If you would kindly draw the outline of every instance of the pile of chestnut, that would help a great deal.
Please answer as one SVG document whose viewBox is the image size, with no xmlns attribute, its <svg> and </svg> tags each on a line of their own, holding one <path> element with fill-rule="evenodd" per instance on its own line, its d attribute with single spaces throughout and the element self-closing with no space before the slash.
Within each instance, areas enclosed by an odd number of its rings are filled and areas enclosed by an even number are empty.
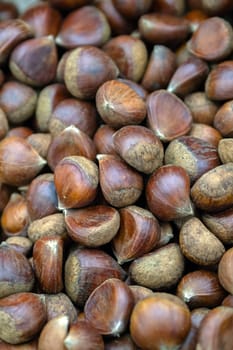
<svg viewBox="0 0 233 350">
<path fill-rule="evenodd" d="M 15 3 L 0 1 L 0 310 L 0 350 L 206 350 L 233 350 L 233 52 L 233 2 L 228 0 L 49 0 L 39 2 L 21 12 Z"/>
</svg>

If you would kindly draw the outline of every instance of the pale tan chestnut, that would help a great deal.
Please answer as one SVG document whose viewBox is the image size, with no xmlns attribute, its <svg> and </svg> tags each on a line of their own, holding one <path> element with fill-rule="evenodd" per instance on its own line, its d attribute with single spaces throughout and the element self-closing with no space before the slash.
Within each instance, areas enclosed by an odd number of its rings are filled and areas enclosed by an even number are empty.
<svg viewBox="0 0 233 350">
<path fill-rule="evenodd" d="M 182 276 L 184 269 L 184 257 L 177 243 L 170 243 L 160 248 L 155 249 L 149 253 L 145 254 L 141 257 L 137 258 L 131 262 L 129 269 L 129 274 L 132 279 L 135 283 L 153 290 L 163 290 L 175 286 Z"/>
<path fill-rule="evenodd" d="M 197 217 L 193 217 L 186 221 L 181 228 L 179 236 L 180 247 L 182 252 L 187 259 L 199 265 L 204 266 L 210 266 L 215 264 L 219 262 L 221 258 L 225 251 L 224 245 L 222 243 Z"/>
</svg>

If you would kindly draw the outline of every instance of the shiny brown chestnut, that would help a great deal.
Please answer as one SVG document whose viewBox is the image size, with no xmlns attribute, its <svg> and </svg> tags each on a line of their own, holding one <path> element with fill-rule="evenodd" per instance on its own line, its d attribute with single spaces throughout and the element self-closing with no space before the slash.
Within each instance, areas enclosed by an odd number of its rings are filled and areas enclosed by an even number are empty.
<svg viewBox="0 0 233 350">
<path fill-rule="evenodd" d="M 233 135 L 233 113 L 232 111 L 233 101 L 232 99 L 222 104 L 217 111 L 214 117 L 213 122 L 214 127 L 220 132 L 223 137 L 232 137 Z"/>
<path fill-rule="evenodd" d="M 1 107 L 5 112 L 7 116 L 8 121 L 13 124 L 20 124 L 26 121 L 34 114 L 37 102 L 37 94 L 35 90 L 29 86 L 25 84 L 15 81 L 8 81 L 3 84 L 0 93 L 0 103 Z M 11 97 L 14 96 L 14 98 Z"/>
<path fill-rule="evenodd" d="M 151 211 L 154 215 L 160 219 L 165 221 L 169 221 L 191 215 L 193 214 L 193 207 L 190 198 L 190 179 L 188 174 L 184 168 L 180 166 L 174 165 L 163 165 L 152 174 L 150 176 L 146 186 L 146 197 L 148 206 Z"/>
<path fill-rule="evenodd" d="M 31 146 L 27 141 L 22 138 L 14 136 L 10 136 L 12 137 L 7 137 L 0 141 L 0 181 L 7 184 L 14 186 L 21 186 L 29 183 L 39 172 L 44 166 L 46 162 Z"/>
<path fill-rule="evenodd" d="M 107 20 L 104 13 L 94 6 L 90 5 L 86 5 L 79 8 L 71 12 L 67 15 L 63 21 L 60 29 L 57 35 L 55 40 L 57 45 L 61 46 L 67 49 L 73 49 L 79 46 L 87 45 L 98 46 L 102 46 L 105 42 L 109 40 L 111 33 L 111 29 Z M 88 23 L 88 26 L 85 25 Z"/>
<path fill-rule="evenodd" d="M 181 99 L 174 94 L 165 90 L 158 90 L 153 92 L 148 96 L 147 101 L 147 122 L 148 126 L 161 140 L 165 142 L 170 141 L 178 137 L 186 134 L 190 131 L 192 122 L 192 116 L 190 111 Z M 173 117 L 175 114 L 176 118 Z"/>
<path fill-rule="evenodd" d="M 229 248 L 223 255 L 219 263 L 218 268 L 218 277 L 221 284 L 224 288 L 225 290 L 231 294 L 232 294 L 233 290 L 233 286 L 232 279 L 231 269 L 233 258 L 233 248 Z"/>
<path fill-rule="evenodd" d="M 58 209 L 78 208 L 86 206 L 93 202 L 97 194 L 97 189 L 99 182 L 99 174 L 97 165 L 92 161 L 82 156 L 70 156 L 62 159 L 58 164 L 55 169 L 54 174 L 54 179 L 55 187 L 57 192 L 58 200 Z"/>
<path fill-rule="evenodd" d="M 67 127 L 57 135 L 53 137 L 51 142 L 48 148 L 47 156 L 47 160 L 48 164 L 53 172 L 58 163 L 65 157 L 76 155 L 85 157 L 91 160 L 94 160 L 96 156 L 96 150 L 95 145 L 91 138 L 85 133 L 78 128 L 73 125 Z"/>
<path fill-rule="evenodd" d="M 213 124 L 214 117 L 218 109 L 218 104 L 211 100 L 207 98 L 205 92 L 199 91 L 186 95 L 184 99 L 185 104 L 187 105 L 191 112 L 193 118 L 193 122 L 196 123 L 201 123 L 211 125 Z"/>
<path fill-rule="evenodd" d="M 0 33 L 1 31 L 0 40 L 0 65 L 2 65 L 8 58 L 13 49 L 22 41 L 23 41 L 33 36 L 33 32 L 31 28 L 27 23 L 20 19 L 8 19 L 10 20 L 2 21 L 0 24 Z"/>
<path fill-rule="evenodd" d="M 168 46 L 172 44 L 172 45 L 176 44 L 181 43 L 186 39 L 189 33 L 189 22 L 185 18 L 167 14 L 161 13 L 152 13 L 143 14 L 139 19 L 138 23 L 139 31 L 142 37 L 147 41 L 154 44 L 164 44 Z"/>
<path fill-rule="evenodd" d="M 45 36 L 47 37 L 35 38 L 26 40 L 16 46 L 12 52 L 10 58 L 9 65 L 11 72 L 16 79 L 26 84 L 33 86 L 39 87 L 47 85 L 53 81 L 55 77 L 58 58 L 57 49 L 52 36 Z"/>
<path fill-rule="evenodd" d="M 192 36 L 188 43 L 188 48 L 191 53 L 196 56 L 207 61 L 219 61 L 225 59 L 232 52 L 233 48 L 233 30 L 231 24 L 227 21 L 220 17 L 216 16 L 207 19 L 201 22 L 197 29 Z M 208 38 L 209 45 L 206 45 L 206 38 Z"/>
<path fill-rule="evenodd" d="M 120 219 L 120 225 L 119 230 L 115 236 L 112 241 L 113 250 L 119 264 L 122 264 L 126 262 L 134 259 L 147 253 L 155 248 L 160 238 L 160 232 L 161 230 L 158 222 L 151 212 L 145 209 L 138 206 L 133 205 L 119 209 Z"/>
<path fill-rule="evenodd" d="M 89 247 L 97 247 L 109 243 L 113 238 L 116 234 L 120 226 L 120 216 L 118 212 L 115 208 L 105 205 L 96 205 L 80 209 L 73 209 L 65 210 L 64 214 L 65 216 L 65 222 L 69 237 L 74 241 L 82 245 Z"/>
<path fill-rule="evenodd" d="M 113 136 L 116 130 L 110 126 L 106 124 L 101 124 L 97 129 L 93 137 L 93 139 L 97 152 L 97 154 L 111 154 L 115 155 L 117 154 L 115 149 L 113 140 Z"/>
<path fill-rule="evenodd" d="M 233 204 L 233 195 L 232 191 L 233 185 L 233 180 L 232 176 L 233 170 L 233 163 L 227 163 L 218 166 L 208 171 L 201 176 L 194 184 L 191 189 L 191 197 L 195 205 L 202 210 L 209 212 L 216 212 L 230 208 Z"/>
<path fill-rule="evenodd" d="M 171 78 L 167 87 L 168 91 L 183 97 L 192 92 L 197 90 L 205 80 L 208 74 L 209 70 L 207 63 L 200 59 L 196 57 L 191 57 L 184 62 L 185 63 L 180 64 L 174 72 Z"/>
<path fill-rule="evenodd" d="M 93 290 L 93 291 L 89 296 L 85 304 L 84 309 L 85 318 L 100 334 L 105 335 L 112 335 L 116 336 L 122 333 L 126 330 L 134 303 L 132 293 L 128 285 L 124 282 L 119 279 L 115 278 L 110 278 L 106 280 Z"/>
<path fill-rule="evenodd" d="M 58 201 L 54 183 L 54 175 L 51 173 L 45 173 L 35 177 L 30 183 L 26 193 L 26 200 L 28 208 L 28 211 L 31 221 L 42 218 L 57 212 Z"/>
<path fill-rule="evenodd" d="M 177 16 L 180 16 L 184 14 L 185 6 L 185 1 L 183 0 L 157 0 L 156 2 L 152 2 L 152 10 L 157 12 L 164 13 Z"/>
<path fill-rule="evenodd" d="M 218 130 L 211 126 L 206 124 L 200 123 L 193 123 L 191 129 L 189 133 L 189 135 L 200 139 L 207 142 L 208 143 L 214 147 L 217 148 L 219 157 L 221 159 L 218 146 L 222 138 L 222 136 Z"/>
<path fill-rule="evenodd" d="M 119 128 L 122 126 L 134 124 L 139 124 L 145 119 L 146 115 L 146 105 L 144 100 L 131 88 L 127 85 L 123 83 L 118 80 L 109 80 L 100 86 L 96 94 L 96 106 L 99 113 L 103 121 L 107 124 L 115 128 Z"/>
<path fill-rule="evenodd" d="M 33 133 L 33 130 L 30 128 L 26 126 L 16 126 L 14 127 L 9 129 L 8 134 L 7 132 L 7 136 L 13 136 L 20 137 L 25 139 Z"/>
<path fill-rule="evenodd" d="M 141 0 L 139 4 L 137 1 L 138 0 L 126 0 L 123 2 L 120 0 L 113 0 L 113 3 L 116 8 L 123 16 L 128 18 L 131 19 L 136 19 L 149 10 L 152 3 L 152 0 Z"/>
<path fill-rule="evenodd" d="M 39 238 L 34 244 L 33 249 L 33 268 L 40 288 L 43 292 L 47 293 L 51 293 L 55 294 L 61 292 L 63 288 L 63 253 L 64 241 L 62 237 L 56 235 L 52 236 Z"/>
<path fill-rule="evenodd" d="M 40 332 L 46 321 L 46 311 L 44 302 L 43 298 L 39 295 L 31 292 L 22 292 L 20 293 L 16 293 L 6 297 L 0 299 L 0 309 L 1 317 L 0 332 L 0 336 L 1 340 L 11 344 L 18 344 L 25 343 L 30 340 L 31 340 Z M 24 316 L 24 321 L 22 324 L 22 313 Z M 10 318 L 11 322 L 8 322 Z"/>
<path fill-rule="evenodd" d="M 73 125 L 80 129 L 81 131 L 86 133 L 88 136 L 92 137 L 97 127 L 97 114 L 95 106 L 91 102 L 73 98 L 66 98 L 59 102 L 55 107 L 52 112 L 48 122 L 48 129 L 53 136 L 57 135 L 68 126 Z"/>
<path fill-rule="evenodd" d="M 69 92 L 75 97 L 83 99 L 93 99 L 98 89 L 104 82 L 108 80 L 114 79 L 119 75 L 119 70 L 113 60 L 105 53 L 100 49 L 96 47 L 92 46 L 82 46 L 74 49 L 67 57 L 65 62 L 64 73 L 64 78 L 65 84 Z"/>
<path fill-rule="evenodd" d="M 233 86 L 232 82 L 233 74 L 233 61 L 231 60 L 227 60 L 220 63 L 213 67 L 208 76 L 205 83 L 205 92 L 208 98 L 213 100 L 220 101 L 229 100 L 233 98 Z M 227 75 L 227 80 L 226 78 Z"/>
<path fill-rule="evenodd" d="M 16 192 L 13 192 L 10 197 L 9 201 L 3 210 L 1 217 L 1 224 L 3 232 L 6 237 L 21 235 L 26 236 L 29 223 L 30 220 L 29 211 L 25 197 L 20 194 Z"/>
<path fill-rule="evenodd" d="M 53 111 L 59 102 L 69 97 L 69 94 L 67 90 L 63 84 L 59 83 L 55 83 L 47 86 L 40 90 L 38 97 L 35 114 L 36 118 L 36 124 L 39 131 L 44 132 L 48 132 L 49 130 L 49 121 Z"/>
<path fill-rule="evenodd" d="M 214 272 L 206 270 L 195 270 L 184 275 L 177 286 L 177 290 L 176 295 L 182 299 L 190 308 L 197 308 L 201 307 L 212 308 L 220 305 L 226 293 L 222 286 L 220 284 L 218 279 L 218 275 Z"/>
<path fill-rule="evenodd" d="M 166 293 L 154 293 L 154 295 L 138 302 L 133 309 L 130 320 L 130 333 L 135 344 L 143 349 L 158 350 L 162 348 L 175 348 L 180 346 L 185 339 L 191 327 L 191 317 L 189 309 L 184 302 L 174 295 Z"/>
<path fill-rule="evenodd" d="M 142 193 L 143 187 L 143 179 L 141 174 L 137 171 L 129 166 L 126 162 L 122 160 L 118 157 L 110 154 L 98 154 L 97 157 L 99 165 L 99 177 L 100 187 L 104 197 L 109 204 L 115 207 L 122 207 L 133 204 L 138 200 Z"/>
<path fill-rule="evenodd" d="M 17 293 L 24 292 L 29 292 L 33 289 L 35 280 L 35 276 L 29 261 L 22 253 L 18 252 L 5 242 L 0 243 L 0 264 L 1 268 L 0 277 L 0 298 Z"/>
<path fill-rule="evenodd" d="M 95 6 L 104 13 L 110 25 L 112 33 L 118 35 L 123 34 L 127 34 L 131 33 L 134 27 L 134 23 L 133 21 L 129 21 L 129 19 L 124 17 L 117 9 L 114 5 L 114 4 L 113 0 L 101 1 L 103 0 L 96 0 L 95 2 Z"/>
<path fill-rule="evenodd" d="M 171 77 L 176 69 L 176 56 L 174 52 L 165 45 L 154 45 L 151 53 L 149 57 L 148 63 L 144 72 L 141 83 L 144 88 L 151 92 L 155 90 L 160 89 L 166 88 L 169 82 Z"/>
<path fill-rule="evenodd" d="M 147 64 L 148 56 L 147 50 L 146 46 L 141 39 L 135 38 L 130 35 L 119 35 L 109 40 L 104 46 L 103 49 L 113 60 L 116 64 L 119 69 L 121 76 L 127 79 L 137 82 L 141 80 Z M 133 53 L 137 52 L 137 54 Z"/>
<path fill-rule="evenodd" d="M 197 349 L 202 350 L 206 349 L 217 350 L 223 348 L 230 349 L 232 340 L 233 311 L 232 307 L 222 306 L 218 306 L 208 312 L 201 323 L 201 325 L 198 333 L 197 342 Z"/>
<path fill-rule="evenodd" d="M 166 149 L 164 158 L 165 164 L 172 164 L 183 167 L 187 172 L 190 177 L 191 182 L 193 183 L 205 173 L 211 169 L 215 168 L 216 166 L 220 165 L 220 161 L 218 155 L 217 149 L 213 146 L 207 142 L 201 139 L 191 136 L 182 136 L 171 141 Z"/>
<path fill-rule="evenodd" d="M 65 289 L 67 294 L 76 305 L 83 307 L 92 291 L 103 282 L 108 279 L 113 278 L 124 279 L 126 274 L 124 270 L 120 266 L 111 256 L 102 250 L 91 248 L 76 248 L 71 252 L 70 252 L 65 263 Z"/>
<path fill-rule="evenodd" d="M 32 29 L 35 37 L 41 37 L 51 35 L 56 36 L 59 30 L 62 20 L 61 13 L 60 15 L 59 11 L 45 3 L 39 3 L 32 6 L 25 10 L 21 16 L 21 19 L 28 23 Z"/>
</svg>

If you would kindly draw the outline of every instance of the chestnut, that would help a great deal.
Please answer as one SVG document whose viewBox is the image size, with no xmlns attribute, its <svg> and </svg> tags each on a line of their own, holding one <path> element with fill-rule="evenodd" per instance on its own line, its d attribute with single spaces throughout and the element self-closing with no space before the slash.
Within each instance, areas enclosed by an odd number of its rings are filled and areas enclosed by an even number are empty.
<svg viewBox="0 0 233 350">
<path fill-rule="evenodd" d="M 100 187 L 104 197 L 109 204 L 113 206 L 118 208 L 134 204 L 138 200 L 142 193 L 143 187 L 143 179 L 141 174 L 137 171 L 129 166 L 127 163 L 116 156 L 109 154 L 98 154 L 97 157 L 99 165 L 99 175 Z"/>
<path fill-rule="evenodd" d="M 22 236 L 26 236 L 28 226 L 30 221 L 30 217 L 26 199 L 23 196 L 16 192 L 13 192 L 10 197 L 9 201 L 3 210 L 1 218 L 1 224 L 5 237 L 21 235 Z"/>
<path fill-rule="evenodd" d="M 109 243 L 113 238 L 116 234 L 119 228 L 120 224 L 120 216 L 118 212 L 115 208 L 105 205 L 95 205 L 80 209 L 69 209 L 64 211 L 66 228 L 69 236 L 72 240 L 81 244 L 88 247 L 97 247 Z"/>
<path fill-rule="evenodd" d="M 222 256 L 218 266 L 218 277 L 221 284 L 227 292 L 231 293 L 232 295 L 233 290 L 232 277 L 231 270 L 233 255 L 233 248 L 229 248 Z"/>
<path fill-rule="evenodd" d="M 133 309 L 130 320 L 130 333 L 135 344 L 143 349 L 158 350 L 164 348 L 179 348 L 185 339 L 191 327 L 191 317 L 189 309 L 183 301 L 174 295 L 166 293 L 158 293 L 158 292 L 138 302 Z"/>
<path fill-rule="evenodd" d="M 80 307 L 84 306 L 89 296 L 96 287 L 106 280 L 113 278 L 124 279 L 126 275 L 125 271 L 120 266 L 111 256 L 102 250 L 91 248 L 79 248 L 75 247 L 69 254 L 65 263 L 65 287 L 66 293 L 74 303 Z"/>
<path fill-rule="evenodd" d="M 54 181 L 57 194 L 58 198 L 58 209 L 79 208 L 91 204 L 94 200 L 97 194 L 97 189 L 99 181 L 99 174 L 97 165 L 92 161 L 82 156 L 70 156 L 62 159 L 58 164 L 55 169 L 54 174 Z"/>
<path fill-rule="evenodd" d="M 205 82 L 205 92 L 208 98 L 212 100 L 219 101 L 229 100 L 233 98 L 233 87 L 232 83 L 233 71 L 233 61 L 229 60 L 226 60 L 214 66 L 208 75 L 208 76 Z M 226 77 L 227 75 L 227 79 L 226 81 Z"/>
<path fill-rule="evenodd" d="M 119 279 L 115 278 L 109 278 L 103 282 L 97 287 L 93 291 L 89 296 L 85 304 L 84 309 L 85 318 L 100 334 L 105 335 L 111 335 L 118 336 L 126 330 L 134 303 L 133 300 L 133 295 L 128 285 L 124 282 Z"/>
<path fill-rule="evenodd" d="M 71 12 L 67 15 L 63 21 L 59 32 L 56 37 L 56 43 L 61 46 L 67 49 L 73 49 L 79 46 L 87 45 L 98 46 L 102 46 L 110 38 L 111 30 L 105 14 L 96 7 L 91 5 L 86 5 Z M 86 25 L 88 22 L 88 26 Z"/>
<path fill-rule="evenodd" d="M 57 235 L 63 237 L 67 237 L 67 234 L 65 226 L 64 215 L 61 213 L 56 213 L 44 217 L 39 219 L 36 219 L 29 224 L 28 231 L 27 233 L 29 238 L 34 242 L 43 237 Z"/>
<path fill-rule="evenodd" d="M 118 76 L 119 70 L 114 62 L 110 57 L 100 49 L 94 46 L 80 46 L 82 47 L 75 48 L 68 56 L 65 62 L 64 73 L 64 78 L 65 84 L 69 92 L 75 97 L 82 99 L 93 99 L 98 89 L 104 82 L 109 80 L 114 79 Z"/>
<path fill-rule="evenodd" d="M 210 170 L 220 165 L 218 153 L 216 148 L 207 142 L 198 138 L 191 136 L 182 136 L 171 141 L 166 149 L 165 154 L 165 164 L 172 164 L 183 167 L 186 170 L 190 177 L 191 182 L 193 183 L 205 173 Z"/>
<path fill-rule="evenodd" d="M 29 216 L 32 221 L 52 214 L 57 212 L 59 210 L 57 209 L 58 201 L 54 183 L 54 177 L 52 173 L 45 173 L 40 175 L 39 175 L 32 180 L 27 190 L 26 196 L 26 200 L 28 207 Z"/>
<path fill-rule="evenodd" d="M 56 104 L 48 121 L 48 131 L 54 136 L 56 136 L 66 128 L 72 125 L 76 127 L 89 136 L 92 137 L 97 127 L 97 112 L 95 107 L 92 103 L 88 101 L 84 101 L 76 98 L 64 98 Z"/>
<path fill-rule="evenodd" d="M 150 176 L 146 185 L 146 198 L 148 206 L 152 213 L 158 218 L 164 221 L 170 221 L 176 219 L 185 217 L 193 214 L 193 206 L 191 202 L 190 195 L 190 180 L 189 176 L 187 172 L 182 166 L 169 164 L 160 167 L 153 173 Z"/>
<path fill-rule="evenodd" d="M 14 186 L 21 186 L 29 183 L 40 171 L 45 165 L 46 161 L 42 158 L 39 155 L 27 141 L 22 138 L 15 136 L 9 136 L 0 141 L 0 181 L 7 184 Z"/>
<path fill-rule="evenodd" d="M 113 136 L 116 130 L 110 126 L 106 124 L 101 124 L 96 131 L 93 137 L 93 140 L 98 154 L 111 154 L 116 155 L 117 153 L 115 149 L 114 143 L 113 140 Z"/>
<path fill-rule="evenodd" d="M 201 22 L 197 29 L 193 34 L 188 44 L 188 48 L 192 54 L 198 57 L 207 61 L 217 61 L 222 60 L 228 56 L 232 52 L 233 48 L 233 30 L 231 24 L 227 21 L 220 17 L 216 16 L 214 17 L 208 18 Z M 209 45 L 206 45 L 206 40 L 203 38 L 208 38 Z"/>
<path fill-rule="evenodd" d="M 31 292 L 34 286 L 35 278 L 34 273 L 28 259 L 22 253 L 18 252 L 5 242 L 0 243 L 0 267 L 1 265 L 0 274 L 0 298 L 2 298 L 16 293 L 23 292 Z"/>
<path fill-rule="evenodd" d="M 96 156 L 96 152 L 95 145 L 91 138 L 84 132 L 78 128 L 73 125 L 70 125 L 63 130 L 57 135 L 53 137 L 48 148 L 47 157 L 48 164 L 53 172 L 58 163 L 64 158 L 68 156 L 82 156 L 87 158 L 91 160 L 94 160 Z"/>
<path fill-rule="evenodd" d="M 147 210 L 135 205 L 131 205 L 120 209 L 119 212 L 120 215 L 119 230 L 113 238 L 112 243 L 114 253 L 117 258 L 119 264 L 122 264 L 126 262 L 134 259 L 147 253 L 155 248 L 160 238 L 160 226 L 157 220 L 150 211 Z"/>
<path fill-rule="evenodd" d="M 218 275 L 214 272 L 206 270 L 195 270 L 184 275 L 180 281 L 177 287 L 177 291 L 176 295 L 182 299 L 191 308 L 197 308 L 201 307 L 212 308 L 220 305 L 226 293 L 222 286 L 220 284 L 218 279 Z"/>
<path fill-rule="evenodd" d="M 225 164 L 219 165 L 203 174 L 194 184 L 191 189 L 191 197 L 195 205 L 199 208 L 208 212 L 215 212 L 223 210 L 230 208 L 233 204 L 233 194 L 232 190 L 233 182 L 232 174 L 233 170 L 233 163 L 227 163 Z"/>
<path fill-rule="evenodd" d="M 143 38 L 147 41 L 154 44 L 165 44 L 168 46 L 172 44 L 177 44 L 183 42 L 187 37 L 189 33 L 189 22 L 184 18 L 172 15 L 161 13 L 152 13 L 143 14 L 139 19 L 138 23 L 139 31 Z"/>
<path fill-rule="evenodd" d="M 15 81 L 9 81 L 4 83 L 1 89 L 0 94 L 0 103 L 1 107 L 5 112 L 7 116 L 8 121 L 13 124 L 17 125 L 22 123 L 28 120 L 34 113 L 36 108 L 37 100 L 37 94 L 35 90 L 31 87 L 19 82 Z M 11 97 L 14 96 L 14 98 Z"/>
<path fill-rule="evenodd" d="M 177 243 L 170 243 L 162 247 L 155 249 L 150 252 L 139 257 L 132 261 L 129 267 L 129 274 L 132 281 L 137 284 L 148 288 L 156 291 L 169 289 L 175 286 L 178 282 L 182 276 L 184 269 L 184 257 Z M 157 268 L 153 268 L 154 265 Z"/>
<path fill-rule="evenodd" d="M 163 164 L 164 153 L 164 149 L 162 143 L 158 137 L 153 133 L 153 131 L 141 125 L 129 125 L 121 128 L 114 133 L 113 138 L 114 147 L 116 151 L 120 156 L 123 159 L 131 166 L 140 172 L 144 173 L 149 174 L 153 172 Z"/>
<path fill-rule="evenodd" d="M 104 45 L 103 49 L 113 60 L 116 64 L 119 69 L 121 76 L 132 81 L 137 82 L 141 80 L 147 64 L 148 56 L 147 50 L 146 46 L 141 39 L 135 38 L 130 35 L 119 35 L 111 39 Z M 135 56 L 134 52 L 138 52 Z"/>
<path fill-rule="evenodd" d="M 49 130 L 49 121 L 53 111 L 58 104 L 58 103 L 67 98 L 68 98 L 69 94 L 67 90 L 63 84 L 59 83 L 53 83 L 55 84 L 50 84 L 41 89 L 38 95 L 38 97 L 35 114 L 36 118 L 36 123 L 38 128 L 40 132 L 48 132 Z"/>
<path fill-rule="evenodd" d="M 165 90 L 158 90 L 153 92 L 148 96 L 147 101 L 147 122 L 148 126 L 161 140 L 165 142 L 170 141 L 178 137 L 186 134 L 190 131 L 192 122 L 192 116 L 190 111 L 181 99 L 174 94 Z M 176 118 L 173 117 L 175 114 Z"/>
<path fill-rule="evenodd" d="M 41 37 L 51 35 L 56 36 L 59 30 L 62 20 L 61 14 L 54 8 L 45 3 L 39 3 L 31 6 L 24 11 L 21 17 L 25 22 L 29 24 L 33 31 L 35 37 Z"/>
<path fill-rule="evenodd" d="M 52 36 L 45 36 L 45 37 L 29 39 L 24 41 L 16 46 L 12 52 L 10 58 L 9 66 L 12 74 L 18 80 L 29 85 L 39 87 L 44 86 L 50 83 L 54 80 L 56 73 L 56 69 L 58 57 L 57 50 Z"/>
<path fill-rule="evenodd" d="M 151 92 L 157 89 L 161 89 L 166 88 L 172 76 L 176 69 L 176 55 L 171 49 L 164 45 L 154 45 L 147 64 L 141 83 L 144 88 Z"/>
<path fill-rule="evenodd" d="M 8 343 L 13 344 L 18 344 L 25 343 L 33 339 L 40 332 L 46 321 L 46 311 L 45 307 L 44 300 L 40 295 L 30 292 L 22 292 L 20 293 L 16 293 L 6 297 L 0 299 L 0 312 L 1 316 L 0 333 L 0 339 Z M 22 314 L 23 316 L 23 323 L 22 320 Z"/>
<path fill-rule="evenodd" d="M 16 18 L 18 19 L 11 19 L 4 21 L 3 20 L 0 24 L 0 33 L 1 31 L 0 40 L 0 62 L 1 66 L 4 62 L 5 63 L 12 51 L 20 42 L 25 40 L 33 36 L 33 31 L 29 25 L 24 21 L 20 19 Z"/>
<path fill-rule="evenodd" d="M 38 283 L 41 290 L 46 293 L 58 293 L 62 291 L 63 287 L 63 255 L 64 241 L 62 237 L 55 235 L 54 236 L 44 237 L 41 238 L 36 241 L 33 247 L 33 266 Z"/>
<path fill-rule="evenodd" d="M 76 308 L 69 297 L 63 292 L 59 292 L 61 293 L 51 294 L 44 294 L 47 313 L 47 321 L 48 321 L 59 316 L 64 316 L 62 315 L 68 316 L 69 322 L 73 323 L 77 320 L 78 312 Z"/>
<path fill-rule="evenodd" d="M 212 232 L 208 230 L 206 226 L 196 217 L 187 220 L 182 226 L 179 234 L 179 238 L 180 248 L 185 257 L 189 260 L 193 262 L 198 265 L 206 266 L 210 266 L 218 263 L 223 255 L 225 251 L 224 245 L 222 243 Z"/>
<path fill-rule="evenodd" d="M 216 350 L 221 348 L 224 346 L 230 349 L 232 340 L 232 334 L 233 314 L 233 310 L 231 307 L 223 306 L 218 306 L 209 311 L 202 321 L 198 334 L 197 341 L 197 349 L 203 350 L 206 349 Z"/>
<path fill-rule="evenodd" d="M 145 119 L 146 115 L 146 105 L 144 100 L 131 88 L 127 85 L 123 83 L 118 80 L 110 80 L 101 85 L 97 91 L 96 96 L 96 106 L 99 113 L 104 122 L 109 125 L 115 128 L 120 128 L 121 126 L 133 124 L 139 124 Z"/>
</svg>

